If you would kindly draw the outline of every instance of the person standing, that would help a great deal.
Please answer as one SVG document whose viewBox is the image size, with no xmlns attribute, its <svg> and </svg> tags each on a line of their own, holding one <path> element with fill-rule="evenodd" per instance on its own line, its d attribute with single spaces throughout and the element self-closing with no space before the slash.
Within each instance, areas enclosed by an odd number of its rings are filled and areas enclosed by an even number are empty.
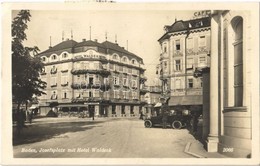
<svg viewBox="0 0 260 166">
<path fill-rule="evenodd" d="M 160 100 L 162 104 L 161 108 L 162 114 L 162 121 L 163 129 L 166 129 L 167 127 L 167 123 L 169 110 L 168 103 L 168 98 L 166 101 L 166 99 L 162 97 L 161 99 L 160 97 Z"/>
</svg>

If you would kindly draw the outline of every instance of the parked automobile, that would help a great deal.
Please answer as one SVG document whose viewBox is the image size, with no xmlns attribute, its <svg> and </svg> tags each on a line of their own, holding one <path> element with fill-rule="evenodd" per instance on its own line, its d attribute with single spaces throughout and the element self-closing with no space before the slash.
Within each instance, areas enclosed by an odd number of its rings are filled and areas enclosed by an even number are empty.
<svg viewBox="0 0 260 166">
<path fill-rule="evenodd" d="M 177 114 L 179 115 L 172 115 L 168 116 L 167 121 L 167 126 L 169 126 L 175 129 L 180 129 L 187 126 L 190 126 L 191 116 L 189 115 L 181 115 Z M 144 120 L 144 125 L 146 128 L 150 128 L 156 126 L 162 126 L 162 116 L 160 115 L 158 116 L 151 117 L 149 118 Z"/>
</svg>

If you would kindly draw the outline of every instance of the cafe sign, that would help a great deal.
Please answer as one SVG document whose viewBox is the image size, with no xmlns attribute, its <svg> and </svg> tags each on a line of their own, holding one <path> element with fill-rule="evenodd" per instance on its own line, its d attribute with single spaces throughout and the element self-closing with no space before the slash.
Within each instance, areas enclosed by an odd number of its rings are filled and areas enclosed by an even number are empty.
<svg viewBox="0 0 260 166">
<path fill-rule="evenodd" d="M 211 13 L 211 11 L 209 10 L 205 10 L 203 11 L 198 11 L 194 13 L 194 17 L 197 18 L 209 17 Z"/>
</svg>

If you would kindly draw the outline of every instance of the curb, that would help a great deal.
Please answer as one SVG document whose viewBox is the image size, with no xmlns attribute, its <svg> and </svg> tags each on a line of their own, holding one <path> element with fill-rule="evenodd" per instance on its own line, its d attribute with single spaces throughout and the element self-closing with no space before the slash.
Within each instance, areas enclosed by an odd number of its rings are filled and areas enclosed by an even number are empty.
<svg viewBox="0 0 260 166">
<path fill-rule="evenodd" d="M 184 152 L 195 157 L 200 158 L 207 158 L 203 156 L 202 156 L 198 154 L 192 153 L 194 152 L 189 152 L 190 147 L 192 143 L 190 142 L 188 142 L 185 147 L 185 148 Z"/>
</svg>

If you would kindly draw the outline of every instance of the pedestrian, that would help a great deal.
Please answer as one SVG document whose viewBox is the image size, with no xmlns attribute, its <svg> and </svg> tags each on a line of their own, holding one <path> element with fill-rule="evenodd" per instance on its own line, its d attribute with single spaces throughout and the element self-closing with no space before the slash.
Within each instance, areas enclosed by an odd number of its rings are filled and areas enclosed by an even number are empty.
<svg viewBox="0 0 260 166">
<path fill-rule="evenodd" d="M 162 104 L 161 108 L 162 116 L 162 121 L 163 129 L 166 129 L 167 127 L 167 123 L 169 110 L 168 103 L 168 98 L 166 101 L 166 99 L 162 97 L 161 99 L 160 97 L 160 100 Z"/>
<path fill-rule="evenodd" d="M 198 124 L 198 114 L 196 113 L 194 113 L 192 119 L 192 124 L 193 134 L 196 135 L 197 134 Z"/>
<path fill-rule="evenodd" d="M 144 117 L 143 119 L 144 115 L 142 111 L 141 111 L 140 115 L 140 119 L 142 119 L 143 121 Z"/>
<path fill-rule="evenodd" d="M 33 117 L 33 112 L 32 109 L 29 113 L 29 121 L 31 125 Z"/>
</svg>

